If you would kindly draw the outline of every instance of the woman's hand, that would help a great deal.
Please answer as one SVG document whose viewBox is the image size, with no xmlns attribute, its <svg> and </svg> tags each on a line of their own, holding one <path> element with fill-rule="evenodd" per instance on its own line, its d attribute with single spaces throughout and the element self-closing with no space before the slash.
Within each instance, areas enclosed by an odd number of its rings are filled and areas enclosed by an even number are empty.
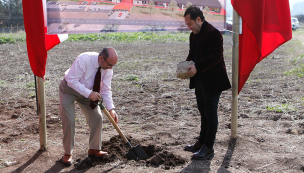
<svg viewBox="0 0 304 173">
<path fill-rule="evenodd" d="M 190 65 L 190 67 L 189 65 L 187 69 L 188 71 L 186 74 L 190 76 L 194 76 L 197 72 L 197 70 L 195 66 L 196 65 Z"/>
</svg>

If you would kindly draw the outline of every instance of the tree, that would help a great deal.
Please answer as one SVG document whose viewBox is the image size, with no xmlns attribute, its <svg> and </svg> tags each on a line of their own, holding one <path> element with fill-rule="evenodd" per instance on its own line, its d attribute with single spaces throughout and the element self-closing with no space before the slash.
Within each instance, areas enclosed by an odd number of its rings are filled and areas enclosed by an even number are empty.
<svg viewBox="0 0 304 173">
<path fill-rule="evenodd" d="M 0 17 L 2 17 L 6 16 L 7 10 L 4 5 L 2 1 L 0 1 Z"/>
<path fill-rule="evenodd" d="M 5 14 L 9 17 L 18 17 L 23 16 L 22 5 L 22 0 L 2 0 L 0 1 L 3 6 L 5 9 Z"/>
<path fill-rule="evenodd" d="M 171 0 L 170 5 L 169 3 L 169 8 L 172 12 L 171 13 L 171 18 L 173 14 L 173 13 L 176 8 L 178 8 L 177 3 L 175 0 Z"/>
<path fill-rule="evenodd" d="M 149 5 L 150 13 L 150 17 L 152 12 L 152 11 L 155 5 L 154 1 L 152 0 L 150 0 Z"/>
<path fill-rule="evenodd" d="M 299 19 L 297 20 L 302 23 L 304 23 L 304 15 L 302 14 L 294 16 Z"/>
<path fill-rule="evenodd" d="M 187 2 L 187 4 L 185 6 L 186 9 L 192 6 L 193 4 L 191 2 Z"/>
<path fill-rule="evenodd" d="M 1 24 L 4 26 L 19 25 L 23 25 L 23 15 L 22 4 L 22 0 L 0 0 L 0 16 L 3 20 L 1 21 L 5 21 Z"/>
</svg>

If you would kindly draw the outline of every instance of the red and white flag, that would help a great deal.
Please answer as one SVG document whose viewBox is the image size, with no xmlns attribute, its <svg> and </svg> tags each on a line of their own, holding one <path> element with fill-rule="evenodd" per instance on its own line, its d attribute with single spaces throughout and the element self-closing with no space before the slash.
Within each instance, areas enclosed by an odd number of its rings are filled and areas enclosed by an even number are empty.
<svg viewBox="0 0 304 173">
<path fill-rule="evenodd" d="M 251 72 L 254 68 L 259 62 L 270 54 L 277 48 L 281 45 L 288 41 L 292 38 L 291 19 L 289 3 L 289 0 L 231 0 L 232 5 L 236 11 L 242 18 L 242 33 L 239 37 L 239 84 L 238 91 L 239 93 L 247 80 Z"/>
<path fill-rule="evenodd" d="M 47 51 L 51 49 L 58 44 L 68 38 L 68 34 L 58 35 L 47 35 L 47 31 L 46 8 L 46 0 L 23 0 L 22 3 L 23 7 L 24 27 L 25 27 L 27 47 L 29 60 L 34 75 L 44 78 L 47 56 Z"/>
</svg>

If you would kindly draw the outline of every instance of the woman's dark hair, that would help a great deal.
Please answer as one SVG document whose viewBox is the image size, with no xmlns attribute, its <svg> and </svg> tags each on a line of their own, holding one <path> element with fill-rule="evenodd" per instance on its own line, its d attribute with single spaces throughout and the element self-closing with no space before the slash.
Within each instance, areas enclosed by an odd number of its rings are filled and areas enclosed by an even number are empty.
<svg viewBox="0 0 304 173">
<path fill-rule="evenodd" d="M 191 6 L 188 8 L 187 9 L 184 14 L 184 17 L 188 15 L 189 14 L 190 14 L 190 18 L 193 20 L 196 20 L 197 17 L 200 17 L 202 21 L 202 23 L 205 19 L 205 18 L 202 11 L 197 7 L 195 6 Z"/>
</svg>

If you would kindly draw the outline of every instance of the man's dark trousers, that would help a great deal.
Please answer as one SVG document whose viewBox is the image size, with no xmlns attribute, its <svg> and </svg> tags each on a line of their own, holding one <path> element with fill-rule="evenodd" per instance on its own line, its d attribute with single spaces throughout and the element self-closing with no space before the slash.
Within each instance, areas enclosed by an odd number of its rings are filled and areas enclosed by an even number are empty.
<svg viewBox="0 0 304 173">
<path fill-rule="evenodd" d="M 200 143 L 204 145 L 210 149 L 213 149 L 213 147 L 217 131 L 218 125 L 218 117 L 217 112 L 219 99 L 222 92 L 211 92 L 207 90 L 202 81 L 201 81 L 199 77 L 196 83 L 195 88 L 195 92 L 196 96 L 198 109 L 201 115 L 201 129 L 199 139 L 198 139 Z"/>
</svg>

